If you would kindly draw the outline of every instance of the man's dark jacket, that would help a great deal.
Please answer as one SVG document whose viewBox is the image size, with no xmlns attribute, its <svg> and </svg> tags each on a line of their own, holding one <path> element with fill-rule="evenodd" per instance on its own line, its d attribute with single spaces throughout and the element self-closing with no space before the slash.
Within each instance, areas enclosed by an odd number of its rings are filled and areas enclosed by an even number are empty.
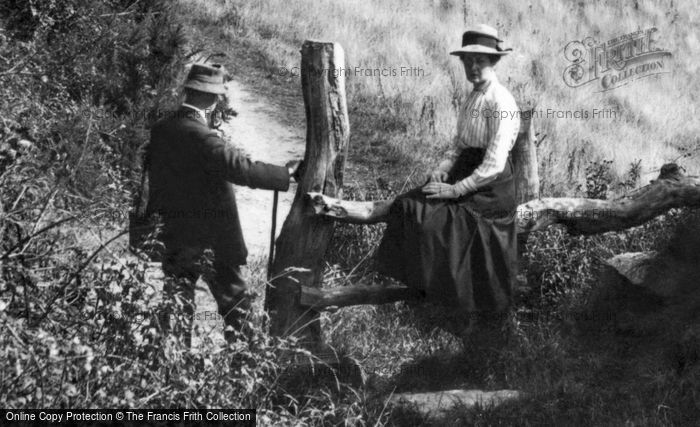
<svg viewBox="0 0 700 427">
<path fill-rule="evenodd" d="M 242 233 L 232 183 L 257 188 L 286 191 L 289 185 L 289 174 L 287 168 L 250 160 L 246 155 L 224 140 L 198 119 L 195 111 L 182 106 L 177 112 L 155 124 L 151 131 L 151 138 L 145 152 L 149 170 L 149 191 L 148 212 L 160 214 L 163 218 L 164 230 L 163 240 L 166 246 L 185 246 L 212 247 L 219 251 L 235 265 L 245 264 L 247 252 Z"/>
</svg>

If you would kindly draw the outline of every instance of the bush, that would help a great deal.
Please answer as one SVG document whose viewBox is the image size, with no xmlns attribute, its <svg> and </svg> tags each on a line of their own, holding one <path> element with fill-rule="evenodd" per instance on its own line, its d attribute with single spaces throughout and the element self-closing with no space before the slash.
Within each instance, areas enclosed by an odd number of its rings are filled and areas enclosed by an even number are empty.
<svg viewBox="0 0 700 427">
<path fill-rule="evenodd" d="M 134 2 L 70 0 L 34 1 L 24 2 L 3 2 L 0 38 L 0 200 L 7 203 L 0 212 L 0 316 L 6 326 L 0 337 L 5 352 L 0 370 L 8 381 L 0 399 L 5 407 L 70 406 L 79 399 L 94 404 L 111 405 L 105 400 L 96 399 L 83 388 L 99 377 L 109 377 L 117 365 L 129 366 L 111 359 L 108 343 L 117 344 L 136 365 L 143 348 L 136 341 L 148 342 L 146 330 L 137 335 L 132 323 L 111 322 L 115 315 L 130 316 L 144 297 L 122 270 L 118 275 L 96 268 L 99 252 L 115 238 L 104 239 L 100 236 L 123 224 L 138 148 L 145 141 L 146 127 L 157 109 L 173 100 L 173 82 L 184 57 L 185 42 L 181 25 L 163 1 Z M 126 390 L 124 381 L 110 380 L 123 389 L 116 396 Z M 146 378 L 142 370 L 129 371 Z M 97 362 L 111 366 L 106 371 Z"/>
<path fill-rule="evenodd" d="M 0 400 L 4 407 L 192 407 L 277 408 L 276 413 L 262 413 L 279 421 L 285 417 L 284 403 L 289 403 L 283 388 L 275 386 L 293 359 L 281 357 L 297 353 L 303 357 L 305 353 L 297 349 L 292 341 L 272 338 L 263 331 L 260 320 L 251 318 L 226 349 L 205 335 L 199 346 L 188 350 L 176 336 L 164 333 L 156 313 L 165 312 L 163 305 L 173 301 L 157 301 L 153 286 L 145 286 L 145 264 L 137 262 L 127 264 L 88 269 L 81 280 L 76 279 L 43 290 L 28 283 L 13 287 L 11 302 L 0 311 L 0 318 L 5 326 L 0 334 L 2 349 L 0 370 L 7 379 Z M 34 296 L 38 292 L 43 298 Z"/>
</svg>

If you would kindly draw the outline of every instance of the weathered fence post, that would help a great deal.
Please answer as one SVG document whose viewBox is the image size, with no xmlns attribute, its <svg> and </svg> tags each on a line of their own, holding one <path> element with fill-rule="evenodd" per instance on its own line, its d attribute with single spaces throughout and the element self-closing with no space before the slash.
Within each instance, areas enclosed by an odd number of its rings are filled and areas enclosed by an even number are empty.
<svg viewBox="0 0 700 427">
<path fill-rule="evenodd" d="M 521 118 L 521 125 L 519 133 L 513 148 L 514 178 L 516 189 L 516 197 L 518 205 L 539 198 L 539 183 L 538 166 L 536 150 L 534 130 L 532 124 L 532 117 L 535 109 L 523 111 Z"/>
<path fill-rule="evenodd" d="M 298 187 L 290 212 L 284 223 L 276 243 L 276 255 L 273 263 L 271 284 L 267 292 L 267 306 L 271 320 L 270 332 L 275 335 L 293 335 L 299 337 L 310 348 L 321 343 L 320 321 L 317 310 L 300 305 L 301 287 L 321 288 L 324 267 L 323 258 L 333 232 L 333 220 L 315 214 L 303 197 L 308 192 L 317 192 L 341 199 L 343 172 L 349 135 L 349 125 L 346 103 L 343 48 L 338 44 L 306 40 L 301 48 L 301 78 L 307 123 L 307 136 L 303 175 Z"/>
<path fill-rule="evenodd" d="M 535 111 L 534 106 L 532 109 L 524 110 L 521 116 L 521 127 L 512 151 L 513 155 L 514 177 L 516 197 L 517 204 L 520 205 L 529 201 L 539 198 L 539 184 L 538 165 L 535 141 L 535 135 L 532 123 L 532 119 Z M 521 255 L 525 252 L 528 234 L 518 234 L 517 241 L 517 249 L 520 262 L 520 266 L 521 272 L 524 268 L 524 260 Z"/>
</svg>

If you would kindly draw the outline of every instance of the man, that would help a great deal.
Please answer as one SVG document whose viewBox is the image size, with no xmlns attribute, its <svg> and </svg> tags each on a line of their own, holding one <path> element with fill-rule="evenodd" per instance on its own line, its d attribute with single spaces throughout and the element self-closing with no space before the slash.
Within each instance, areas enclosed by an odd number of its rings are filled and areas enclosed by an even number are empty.
<svg viewBox="0 0 700 427">
<path fill-rule="evenodd" d="M 194 306 L 194 289 L 197 278 L 202 275 L 216 300 L 227 330 L 225 336 L 230 340 L 233 329 L 238 329 L 250 302 L 246 284 L 241 274 L 240 266 L 246 263 L 247 251 L 243 238 L 234 194 L 231 183 L 256 188 L 284 191 L 288 190 L 291 178 L 296 175 L 300 162 L 291 160 L 285 167 L 252 161 L 240 151 L 225 141 L 209 126 L 210 118 L 220 96 L 225 94 L 224 71 L 220 66 L 193 64 L 184 84 L 185 101 L 176 112 L 155 124 L 151 131 L 151 139 L 146 151 L 150 186 L 147 212 L 160 214 L 163 224 L 161 239 L 165 247 L 162 264 L 166 278 L 164 290 L 167 296 L 183 305 L 184 322 L 177 326 L 189 347 Z M 170 330 L 171 315 L 166 309 L 166 330 Z"/>
</svg>

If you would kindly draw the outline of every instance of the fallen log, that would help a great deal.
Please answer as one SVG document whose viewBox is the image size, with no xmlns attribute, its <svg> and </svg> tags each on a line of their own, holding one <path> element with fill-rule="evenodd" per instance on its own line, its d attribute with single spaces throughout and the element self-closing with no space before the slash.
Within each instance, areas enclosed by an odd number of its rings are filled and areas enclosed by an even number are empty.
<svg viewBox="0 0 700 427">
<path fill-rule="evenodd" d="M 404 285 L 392 283 L 390 284 L 381 283 L 373 285 L 358 284 L 321 289 L 307 286 L 301 286 L 300 305 L 312 310 L 321 311 L 356 305 L 373 305 L 421 299 L 425 296 L 421 291 Z M 519 282 L 514 290 L 516 295 L 528 290 Z"/>
<path fill-rule="evenodd" d="M 674 208 L 700 206 L 700 177 L 682 177 L 676 164 L 667 164 L 662 167 L 659 177 L 648 185 L 618 199 L 610 200 L 579 198 L 542 198 L 529 201 L 518 206 L 516 220 L 519 234 L 539 231 L 555 224 L 562 224 L 571 234 L 584 235 L 621 230 L 640 225 Z M 364 224 L 385 222 L 393 200 L 370 201 L 366 202 L 340 200 L 310 191 L 306 197 L 317 215 L 323 215 L 342 222 Z"/>
<path fill-rule="evenodd" d="M 359 285 L 343 286 L 327 289 L 322 289 L 304 286 L 301 287 L 301 291 L 300 304 L 317 310 L 321 310 L 330 307 L 342 307 L 354 305 L 375 304 L 384 304 L 399 301 L 422 298 L 421 292 L 415 289 L 400 285 L 378 285 Z"/>
<path fill-rule="evenodd" d="M 390 207 L 394 200 L 366 201 L 350 201 L 337 199 L 315 192 L 308 192 L 306 195 L 306 200 L 313 208 L 316 215 L 320 215 L 327 216 L 337 221 L 356 224 L 372 224 L 386 222 Z"/>
</svg>

